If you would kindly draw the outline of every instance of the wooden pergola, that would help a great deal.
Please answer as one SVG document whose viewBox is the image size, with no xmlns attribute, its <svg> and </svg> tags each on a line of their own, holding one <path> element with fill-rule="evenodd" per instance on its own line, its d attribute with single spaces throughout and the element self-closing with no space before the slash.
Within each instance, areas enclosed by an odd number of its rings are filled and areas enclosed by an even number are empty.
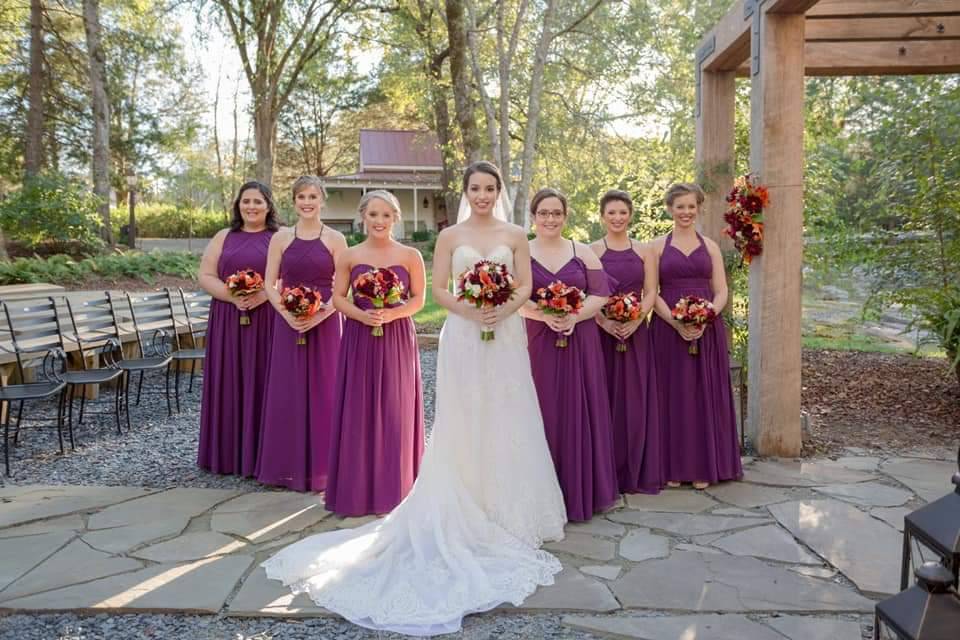
<svg viewBox="0 0 960 640">
<path fill-rule="evenodd" d="M 726 194 L 732 183 L 734 162 L 735 78 L 749 77 L 751 85 L 750 168 L 770 190 L 772 204 L 765 213 L 764 253 L 750 267 L 748 431 L 760 455 L 797 456 L 801 453 L 801 282 L 803 239 L 803 192 L 804 76 L 931 74 L 960 72 L 960 0 L 739 0 L 701 42 L 696 53 L 696 160 L 707 194 L 702 230 L 710 237 L 720 240 Z"/>
</svg>

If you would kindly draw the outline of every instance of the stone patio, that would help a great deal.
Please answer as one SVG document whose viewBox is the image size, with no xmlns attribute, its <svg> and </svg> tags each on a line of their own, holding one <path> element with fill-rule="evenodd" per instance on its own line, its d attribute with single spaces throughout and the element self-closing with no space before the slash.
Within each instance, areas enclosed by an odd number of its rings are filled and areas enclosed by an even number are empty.
<svg viewBox="0 0 960 640">
<path fill-rule="evenodd" d="M 562 611 L 567 627 L 605 637 L 696 640 L 749 639 L 858 640 L 867 630 L 875 599 L 898 590 L 902 515 L 949 491 L 954 462 L 916 457 L 888 458 L 854 456 L 803 463 L 747 460 L 745 480 L 695 492 L 687 488 L 666 491 L 657 496 L 627 496 L 623 506 L 585 523 L 568 525 L 567 539 L 547 546 L 566 566 L 554 585 L 540 589 L 518 609 L 530 611 Z M 0 490 L 0 612 L 40 611 L 209 613 L 236 616 L 298 617 L 330 615 L 302 596 L 294 598 L 278 583 L 268 580 L 259 564 L 278 548 L 317 532 L 360 525 L 370 518 L 339 519 L 324 510 L 321 496 L 282 492 L 245 493 L 232 490 L 8 485 Z"/>
</svg>

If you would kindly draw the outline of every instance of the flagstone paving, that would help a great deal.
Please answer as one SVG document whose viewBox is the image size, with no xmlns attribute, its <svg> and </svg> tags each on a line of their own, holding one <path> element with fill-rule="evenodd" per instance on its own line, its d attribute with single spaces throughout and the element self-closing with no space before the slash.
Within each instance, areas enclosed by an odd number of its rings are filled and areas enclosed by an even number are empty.
<svg viewBox="0 0 960 640">
<path fill-rule="evenodd" d="M 955 463 L 942 460 L 850 456 L 841 459 L 798 462 L 767 460 L 747 461 L 744 482 L 723 484 L 703 492 L 674 488 L 656 496 L 628 495 L 623 505 L 586 523 L 569 524 L 565 540 L 547 545 L 565 564 L 554 585 L 540 589 L 516 609 L 540 616 L 558 612 L 557 622 L 582 637 L 713 640 L 735 639 L 854 640 L 869 631 L 869 616 L 877 598 L 898 591 L 902 517 L 925 502 L 947 494 Z M 0 613 L 53 611 L 206 613 L 229 617 L 307 618 L 333 615 L 267 578 L 259 564 L 279 548 L 317 532 L 360 525 L 370 518 L 340 519 L 323 509 L 322 496 L 273 491 L 65 486 L 7 486 L 0 489 Z"/>
</svg>

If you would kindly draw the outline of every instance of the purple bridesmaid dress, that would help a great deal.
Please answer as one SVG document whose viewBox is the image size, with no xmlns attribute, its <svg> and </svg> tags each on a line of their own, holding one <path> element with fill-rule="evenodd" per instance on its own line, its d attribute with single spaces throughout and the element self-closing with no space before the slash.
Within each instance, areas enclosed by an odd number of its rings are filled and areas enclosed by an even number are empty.
<svg viewBox="0 0 960 640">
<path fill-rule="evenodd" d="M 568 519 L 572 521 L 584 521 L 613 505 L 619 496 L 614 458 L 610 408 L 607 395 L 604 364 L 598 327 L 593 320 L 577 323 L 566 348 L 555 347 L 557 334 L 543 322 L 527 319 L 528 349 L 548 444 L 565 501 Z M 610 293 L 605 274 L 600 270 L 589 270 L 576 254 L 557 273 L 553 273 L 532 258 L 533 298 L 538 289 L 557 279 L 593 295 L 606 296 Z"/>
<path fill-rule="evenodd" d="M 345 321 L 334 394 L 334 412 L 329 465 L 330 470 L 325 497 L 326 509 L 342 516 L 357 516 L 388 513 L 404 499 L 416 479 L 424 446 L 423 410 L 420 365 L 416 333 L 412 318 L 402 318 L 384 325 L 382 336 L 372 336 L 371 327 L 348 317 Z M 404 266 L 391 266 L 409 292 L 410 278 Z M 364 272 L 374 268 L 369 265 L 356 265 L 351 272 L 351 283 Z M 357 297 L 353 302 L 363 310 L 374 307 L 369 298 Z"/>
<path fill-rule="evenodd" d="M 726 332 L 722 318 L 718 316 L 699 339 L 699 355 L 693 356 L 688 353 L 689 344 L 668 324 L 658 317 L 654 319 L 654 347 L 657 369 L 664 452 L 664 475 L 668 481 L 714 483 L 743 477 L 734 410 Z M 695 295 L 711 301 L 714 294 L 711 286 L 712 262 L 702 238 L 698 235 L 700 245 L 688 256 L 672 245 L 672 234 L 668 234 L 659 265 L 660 295 L 671 309 L 682 296 Z"/>
<path fill-rule="evenodd" d="M 212 299 L 206 337 L 206 356 L 204 363 L 198 458 L 198 466 L 214 473 L 253 476 L 256 465 L 266 378 L 275 313 L 269 304 L 263 304 L 249 312 L 250 325 L 240 326 L 240 312 L 232 303 Z M 263 275 L 272 231 L 265 230 L 258 232 L 231 231 L 225 237 L 218 265 L 218 277 L 224 281 L 240 269 L 252 269 Z"/>
<path fill-rule="evenodd" d="M 664 486 L 660 418 L 658 410 L 657 385 L 651 327 L 644 321 L 626 342 L 627 352 L 616 351 L 619 340 L 600 329 L 600 333 L 606 367 L 606 376 L 612 416 L 614 451 L 620 492 L 657 494 Z M 642 295 L 645 275 L 644 261 L 633 249 L 615 250 L 608 248 L 604 239 L 605 252 L 600 259 L 606 272 L 616 282 L 615 293 L 635 293 L 638 297 Z"/>
<path fill-rule="evenodd" d="M 297 334 L 281 316 L 276 319 L 267 383 L 260 451 L 256 471 L 257 480 L 265 484 L 282 486 L 299 491 L 322 491 L 326 487 L 329 464 L 331 431 L 334 409 L 334 385 L 341 338 L 342 316 L 335 313 L 307 333 L 305 345 L 297 345 Z M 320 290 L 324 301 L 329 303 L 334 272 L 334 258 L 320 238 L 307 240 L 296 237 L 281 256 L 280 277 L 284 287 L 303 285 Z"/>
</svg>

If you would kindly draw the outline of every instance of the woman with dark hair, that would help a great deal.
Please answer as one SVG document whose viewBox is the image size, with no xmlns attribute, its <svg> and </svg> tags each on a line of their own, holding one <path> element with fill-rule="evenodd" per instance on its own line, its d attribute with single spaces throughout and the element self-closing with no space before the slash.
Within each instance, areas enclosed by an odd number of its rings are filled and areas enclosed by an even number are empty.
<svg viewBox="0 0 960 640">
<path fill-rule="evenodd" d="M 245 297 L 232 296 L 226 280 L 239 270 L 250 270 L 264 276 L 269 243 L 277 227 L 277 214 L 269 187 L 252 180 L 241 187 L 233 204 L 230 228 L 219 231 L 206 247 L 199 269 L 199 285 L 213 297 L 207 328 L 202 395 L 198 465 L 214 473 L 253 476 L 258 453 L 265 378 L 275 314 L 263 303 L 268 300 L 263 290 Z"/>
<path fill-rule="evenodd" d="M 628 322 L 622 322 L 597 314 L 596 319 L 602 330 L 601 339 L 606 367 L 607 387 L 610 400 L 617 474 L 620 491 L 627 493 L 658 493 L 664 486 L 661 440 L 652 336 L 648 320 L 656 300 L 658 291 L 656 254 L 646 245 L 631 238 L 628 234 L 634 207 L 630 195 L 623 191 L 609 190 L 600 199 L 600 218 L 606 229 L 606 236 L 591 245 L 611 279 L 615 294 L 634 294 L 639 300 L 639 318 Z"/>
<path fill-rule="evenodd" d="M 610 289 L 599 259 L 587 246 L 565 238 L 562 234 L 568 214 L 566 196 L 554 189 L 540 189 L 531 200 L 530 211 L 536 226 L 536 239 L 530 243 L 532 282 L 532 295 L 519 312 L 526 318 L 529 354 L 548 444 L 565 501 L 568 519 L 572 521 L 588 521 L 596 514 L 613 506 L 619 498 L 614 458 L 610 408 L 606 389 L 605 370 L 599 330 L 593 318 L 607 301 Z M 546 314 L 537 306 L 537 291 L 556 281 L 579 289 L 586 295 L 581 312 L 560 317 Z M 566 341 L 566 346 L 558 348 L 560 338 Z"/>
</svg>

